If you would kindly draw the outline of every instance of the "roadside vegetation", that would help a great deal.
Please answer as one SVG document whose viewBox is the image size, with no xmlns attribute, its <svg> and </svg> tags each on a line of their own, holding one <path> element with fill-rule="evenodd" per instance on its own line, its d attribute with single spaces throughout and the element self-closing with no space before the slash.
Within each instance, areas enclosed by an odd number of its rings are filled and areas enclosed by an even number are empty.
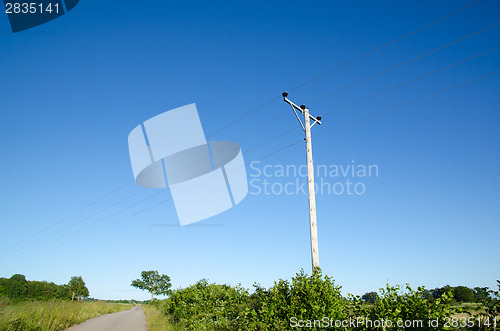
<svg viewBox="0 0 500 331">
<path fill-rule="evenodd" d="M 302 328 L 324 330 L 496 330 L 500 330 L 500 292 L 482 288 L 470 289 L 464 286 L 452 287 L 448 286 L 431 290 L 420 287 L 414 289 L 407 284 L 405 287 L 388 285 L 377 292 L 369 292 L 362 296 L 349 295 L 345 298 L 341 294 L 341 287 L 330 277 L 323 275 L 318 268 L 311 276 L 302 271 L 289 281 L 280 279 L 269 290 L 255 283 L 253 293 L 240 286 L 219 285 L 202 280 L 188 287 L 169 291 L 169 297 L 163 301 L 156 300 L 145 308 L 151 330 L 202 330 L 290 330 Z"/>
<path fill-rule="evenodd" d="M 99 301 L 88 302 L 82 301 L 50 300 L 52 301 L 18 301 L 14 302 L 6 298 L 0 298 L 0 331 L 46 331 L 64 330 L 70 327 L 81 323 L 89 319 L 105 314 L 117 312 L 130 309 L 133 305 L 110 303 Z"/>
<path fill-rule="evenodd" d="M 184 330 L 178 327 L 177 328 L 173 326 L 170 319 L 165 313 L 158 309 L 156 305 L 146 304 L 141 306 L 142 307 L 146 317 L 147 329 L 149 331 L 173 331 Z"/>
<path fill-rule="evenodd" d="M 413 288 L 408 285 L 402 287 L 388 285 L 377 292 L 368 292 L 361 296 L 348 295 L 342 297 L 341 288 L 331 277 L 324 275 L 318 267 L 310 276 L 302 270 L 289 280 L 280 279 L 267 289 L 255 283 L 253 292 L 241 286 L 219 285 L 203 279 L 188 287 L 171 290 L 170 278 L 155 271 L 143 272 L 141 278 L 132 282 L 132 286 L 146 290 L 153 295 L 165 294 L 169 297 L 164 300 L 155 300 L 143 305 L 148 331 L 167 330 L 289 330 L 304 328 L 318 330 L 500 330 L 500 281 L 498 281 L 499 291 L 478 287 L 473 289 L 462 286 L 446 286 L 429 290 L 423 287 Z M 0 278 L 0 331 L 35 330 L 63 330 L 95 317 L 132 308 L 136 302 L 125 300 L 107 302 L 84 298 L 90 295 L 81 277 L 72 277 L 68 284 L 60 285 L 46 282 L 28 281 L 21 275 L 14 275 L 10 279 Z"/>
<path fill-rule="evenodd" d="M 112 303 L 90 299 L 82 301 L 90 295 L 82 276 L 73 276 L 67 284 L 59 285 L 51 282 L 41 281 L 28 281 L 22 274 L 16 274 L 9 278 L 0 278 L 0 331 L 41 331 L 64 330 L 71 326 L 81 323 L 91 318 L 132 308 L 133 304 Z"/>
</svg>

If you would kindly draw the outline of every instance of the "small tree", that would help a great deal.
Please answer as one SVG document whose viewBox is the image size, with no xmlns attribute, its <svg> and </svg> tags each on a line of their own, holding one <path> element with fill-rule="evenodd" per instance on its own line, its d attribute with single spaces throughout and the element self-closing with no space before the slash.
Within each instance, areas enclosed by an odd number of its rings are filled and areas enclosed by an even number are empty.
<svg viewBox="0 0 500 331">
<path fill-rule="evenodd" d="M 490 297 L 490 295 L 488 287 L 476 287 L 472 290 L 474 290 L 474 294 L 476 299 L 476 302 L 483 302 L 484 300 L 488 300 Z"/>
<path fill-rule="evenodd" d="M 151 293 L 151 301 L 155 300 L 154 299 L 154 295 L 168 295 L 170 292 L 171 283 L 170 282 L 171 278 L 167 275 L 161 275 L 156 271 L 142 271 L 141 274 L 142 279 L 137 279 L 132 281 L 131 286 L 143 290 L 145 290 Z"/>
<path fill-rule="evenodd" d="M 367 292 L 360 298 L 364 301 L 368 303 L 373 304 L 377 303 L 380 299 L 377 293 L 378 292 Z"/>
<path fill-rule="evenodd" d="M 454 297 L 455 301 L 460 302 L 474 302 L 476 299 L 475 295 L 473 290 L 467 287 L 463 286 L 458 286 L 453 288 Z"/>
<path fill-rule="evenodd" d="M 489 290 L 488 292 L 489 294 L 488 298 L 482 300 L 483 306 L 485 310 L 484 315 L 484 316 L 487 320 L 488 321 L 493 321 L 491 320 L 497 321 L 498 316 L 500 313 L 500 280 L 497 280 L 498 291 Z"/>
<path fill-rule="evenodd" d="M 445 285 L 445 286 L 441 288 L 436 288 L 429 291 L 434 299 L 439 299 L 445 293 L 452 291 L 454 289 L 449 285 Z"/>
<path fill-rule="evenodd" d="M 21 299 L 25 297 L 27 293 L 28 286 L 27 285 L 27 281 L 24 275 L 18 274 L 12 275 L 8 282 L 7 293 L 8 297 L 12 299 Z"/>
<path fill-rule="evenodd" d="M 72 300 L 73 301 L 76 297 L 79 301 L 81 298 L 85 298 L 89 296 L 89 291 L 86 285 L 81 276 L 73 276 L 68 284 L 68 287 L 71 294 Z"/>
</svg>

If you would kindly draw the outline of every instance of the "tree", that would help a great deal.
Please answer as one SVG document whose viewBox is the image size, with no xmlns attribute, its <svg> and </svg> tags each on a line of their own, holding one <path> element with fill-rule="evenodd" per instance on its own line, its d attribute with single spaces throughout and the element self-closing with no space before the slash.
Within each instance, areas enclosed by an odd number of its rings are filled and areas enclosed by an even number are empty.
<svg viewBox="0 0 500 331">
<path fill-rule="evenodd" d="M 483 300 L 488 300 L 490 297 L 490 293 L 488 287 L 475 287 L 473 290 L 476 298 L 476 302 L 483 302 Z"/>
<path fill-rule="evenodd" d="M 497 280 L 498 291 L 489 290 L 488 292 L 489 294 L 488 298 L 482 300 L 483 306 L 485 310 L 485 314 L 489 320 L 495 320 L 495 322 L 497 318 L 500 313 L 500 280 Z"/>
<path fill-rule="evenodd" d="M 27 285 L 27 281 L 24 275 L 19 274 L 15 274 L 9 279 L 8 284 L 7 293 L 9 298 L 14 299 L 21 299 L 25 297 L 27 293 L 28 286 Z"/>
<path fill-rule="evenodd" d="M 373 304 L 377 303 L 380 299 L 377 293 L 378 292 L 368 292 L 363 295 L 362 295 L 361 299 L 366 302 L 368 303 Z"/>
<path fill-rule="evenodd" d="M 444 293 L 447 293 L 452 291 L 454 289 L 449 285 L 445 285 L 445 286 L 441 288 L 436 288 L 429 291 L 434 299 L 438 299 L 441 298 Z"/>
<path fill-rule="evenodd" d="M 471 289 L 467 287 L 463 286 L 458 286 L 453 288 L 454 298 L 457 302 L 474 302 L 476 298 L 475 299 L 474 291 Z"/>
<path fill-rule="evenodd" d="M 156 271 L 142 271 L 141 274 L 142 279 L 137 279 L 132 281 L 131 286 L 143 290 L 145 290 L 151 293 L 151 301 L 155 300 L 154 299 L 154 295 L 166 295 L 170 294 L 170 286 L 171 288 L 170 277 L 167 275 L 161 275 Z"/>
<path fill-rule="evenodd" d="M 79 301 L 81 298 L 85 298 L 89 296 L 89 291 L 86 285 L 81 276 L 73 276 L 68 284 L 69 290 L 72 296 L 72 302 L 76 297 Z"/>
<path fill-rule="evenodd" d="M 6 296 L 7 294 L 7 289 L 9 281 L 8 279 L 4 278 L 0 278 L 0 297 Z"/>
<path fill-rule="evenodd" d="M 422 287 L 421 295 L 421 299 L 424 300 L 433 300 L 433 297 L 431 291 Z"/>
</svg>

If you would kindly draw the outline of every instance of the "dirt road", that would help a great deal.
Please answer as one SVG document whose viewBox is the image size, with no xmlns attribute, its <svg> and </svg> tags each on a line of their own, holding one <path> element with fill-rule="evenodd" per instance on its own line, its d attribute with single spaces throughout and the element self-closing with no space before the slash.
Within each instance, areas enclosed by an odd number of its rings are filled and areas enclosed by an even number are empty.
<svg viewBox="0 0 500 331">
<path fill-rule="evenodd" d="M 139 305 L 129 310 L 105 315 L 85 321 L 85 322 L 71 328 L 67 331 L 146 331 L 146 321 L 144 313 Z"/>
</svg>

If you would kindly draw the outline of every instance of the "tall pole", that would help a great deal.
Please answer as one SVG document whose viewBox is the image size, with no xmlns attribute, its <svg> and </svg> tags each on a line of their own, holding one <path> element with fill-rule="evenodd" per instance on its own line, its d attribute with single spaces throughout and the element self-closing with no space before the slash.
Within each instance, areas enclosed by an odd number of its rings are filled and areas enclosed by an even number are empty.
<svg viewBox="0 0 500 331">
<path fill-rule="evenodd" d="M 312 155 L 312 151 L 311 130 L 309 114 L 309 108 L 304 108 L 305 132 L 306 147 L 307 161 L 308 187 L 309 209 L 310 232 L 311 242 L 311 252 L 312 264 L 313 272 L 315 267 L 319 267 L 318 237 L 317 232 L 316 205 L 315 198 L 314 171 Z"/>
<path fill-rule="evenodd" d="M 311 249 L 312 268 L 313 272 L 316 267 L 319 267 L 319 258 L 318 239 L 317 230 L 316 207 L 315 196 L 314 175 L 314 171 L 312 153 L 312 146 L 311 129 L 313 125 L 317 123 L 321 126 L 321 117 L 314 117 L 310 115 L 309 110 L 305 105 L 299 106 L 287 99 L 288 93 L 284 91 L 283 96 L 283 100 L 289 104 L 292 108 L 305 134 L 307 164 L 308 186 L 309 214 Z M 302 122 L 297 112 L 298 111 L 304 115 L 304 125 Z M 311 126 L 311 119 L 314 122 Z"/>
</svg>

